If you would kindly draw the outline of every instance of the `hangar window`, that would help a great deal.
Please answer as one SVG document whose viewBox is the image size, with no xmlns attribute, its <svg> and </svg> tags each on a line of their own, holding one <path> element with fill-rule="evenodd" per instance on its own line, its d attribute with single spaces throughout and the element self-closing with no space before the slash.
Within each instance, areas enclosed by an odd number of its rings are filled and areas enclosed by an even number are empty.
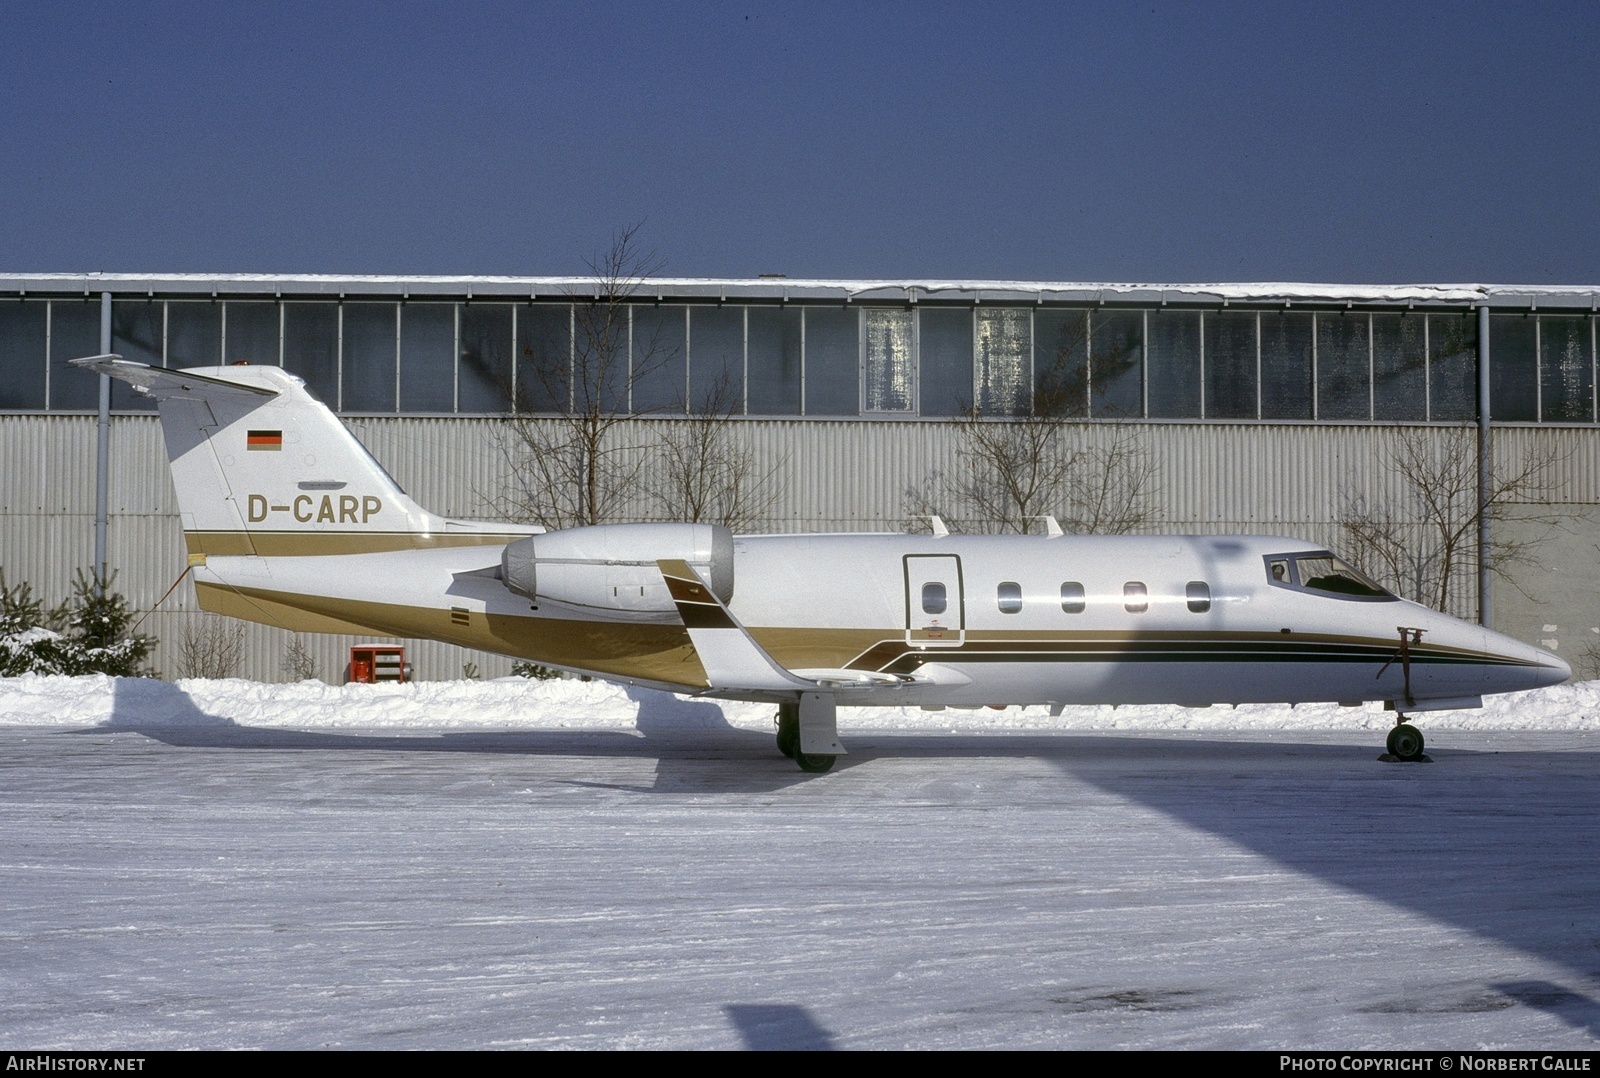
<svg viewBox="0 0 1600 1078">
<path fill-rule="evenodd" d="M 1371 418 L 1370 380 L 1372 359 L 1369 338 L 1369 317 L 1355 312 L 1316 315 L 1316 363 L 1317 371 L 1316 416 L 1324 420 L 1367 420 Z"/>
<path fill-rule="evenodd" d="M 46 384 L 49 304 L 35 301 L 0 303 L 0 410 L 42 410 L 46 404 Z"/>
<path fill-rule="evenodd" d="M 1002 613 L 1013 614 L 1021 611 L 1023 604 L 1021 588 L 1018 582 L 1000 582 L 997 591 L 997 600 L 999 609 Z"/>
<path fill-rule="evenodd" d="M 985 416 L 1023 415 L 1029 411 L 1031 376 L 1032 327 L 1031 312 L 1025 309 L 979 307 L 976 313 L 975 401 L 974 408 Z"/>
<path fill-rule="evenodd" d="M 1309 314 L 1264 312 L 1259 315 L 1261 382 L 1261 419 L 1312 419 L 1314 357 L 1313 336 L 1313 316 Z"/>
<path fill-rule="evenodd" d="M 1429 314 L 1426 326 L 1428 361 L 1428 418 L 1434 422 L 1473 419 L 1477 414 L 1477 320 L 1471 312 L 1459 314 Z"/>
<path fill-rule="evenodd" d="M 1062 611 L 1066 613 L 1082 613 L 1086 608 L 1086 596 L 1083 584 L 1078 582 L 1066 582 L 1061 585 L 1060 591 Z"/>
<path fill-rule="evenodd" d="M 946 585 L 941 582 L 928 582 L 922 586 L 922 608 L 925 613 L 937 615 L 945 612 L 948 606 Z"/>
<path fill-rule="evenodd" d="M 1492 410 L 1495 421 L 1534 421 L 1538 420 L 1538 394 L 1537 320 L 1530 315 L 1495 315 L 1490 321 L 1490 365 Z"/>
<path fill-rule="evenodd" d="M 1575 317 L 1541 317 L 1538 326 L 1539 339 L 1540 395 L 1541 419 L 1545 421 L 1570 422 L 1590 422 L 1593 417 L 1593 374 L 1590 327 L 1587 319 Z"/>
<path fill-rule="evenodd" d="M 1204 376 L 1203 413 L 1206 418 L 1253 419 L 1258 415 L 1258 383 L 1259 357 L 1257 343 L 1257 316 L 1252 312 L 1222 311 L 1205 313 L 1203 343 Z"/>
<path fill-rule="evenodd" d="M 1425 319 L 1412 314 L 1373 314 L 1371 318 L 1373 366 L 1373 418 L 1377 420 L 1422 420 L 1426 418 L 1427 389 L 1426 385 L 1427 365 L 1425 342 Z"/>
<path fill-rule="evenodd" d="M 754 415 L 798 415 L 801 411 L 803 316 L 801 309 L 750 306 L 747 313 L 746 348 L 747 381 L 746 385 L 748 413 Z"/>
<path fill-rule="evenodd" d="M 853 416 L 860 413 L 860 380 L 858 374 L 861 330 L 858 311 L 842 308 L 818 307 L 804 309 L 804 412 L 808 415 L 830 415 Z"/>
<path fill-rule="evenodd" d="M 918 388 L 921 416 L 957 416 L 966 414 L 973 401 L 974 316 L 971 310 L 963 308 L 950 309 L 924 308 L 918 312 L 918 337 L 919 365 Z"/>
<path fill-rule="evenodd" d="M 1210 610 L 1211 604 L 1211 595 L 1209 585 L 1203 581 L 1189 581 L 1186 586 L 1186 598 L 1188 611 L 1195 613 L 1204 613 Z"/>
<path fill-rule="evenodd" d="M 864 312 L 863 347 L 865 410 L 869 412 L 909 412 L 916 406 L 913 342 L 914 338 L 913 312 L 905 310 L 869 309 Z"/>
<path fill-rule="evenodd" d="M 1142 613 L 1148 610 L 1148 589 L 1145 583 L 1139 582 L 1127 582 L 1124 586 L 1124 602 L 1125 610 L 1131 613 Z"/>
<path fill-rule="evenodd" d="M 51 303 L 48 323 L 50 366 L 48 379 L 49 405 L 52 409 L 73 410 L 94 410 L 98 402 L 97 378 L 94 373 L 67 366 L 70 359 L 99 353 L 100 308 L 98 303 L 56 300 Z"/>
</svg>

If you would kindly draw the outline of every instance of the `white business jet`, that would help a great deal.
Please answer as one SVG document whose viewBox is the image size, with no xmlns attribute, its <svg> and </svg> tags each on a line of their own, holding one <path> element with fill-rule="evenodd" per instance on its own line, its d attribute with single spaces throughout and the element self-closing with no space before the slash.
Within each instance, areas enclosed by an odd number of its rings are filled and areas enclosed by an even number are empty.
<svg viewBox="0 0 1600 1078">
<path fill-rule="evenodd" d="M 726 528 L 700 524 L 613 524 L 558 530 L 441 518 L 417 506 L 299 378 L 270 365 L 161 370 L 108 355 L 72 361 L 129 383 L 158 404 L 198 599 L 202 609 L 293 630 L 437 639 L 620 682 L 709 697 L 777 703 L 778 747 L 807 771 L 827 771 L 840 753 L 836 708 L 851 705 L 987 706 L 1169 703 L 1187 705 L 1383 701 L 1397 716 L 1386 747 L 1398 759 L 1421 759 L 1424 741 L 1407 714 L 1479 706 L 1483 695 L 1557 684 L 1571 673 L 1556 655 L 1398 598 L 1321 547 L 1292 539 L 1256 536 L 1067 536 L 1051 520 L 1048 535 L 951 535 L 935 517 L 933 534 L 732 535 Z"/>
</svg>

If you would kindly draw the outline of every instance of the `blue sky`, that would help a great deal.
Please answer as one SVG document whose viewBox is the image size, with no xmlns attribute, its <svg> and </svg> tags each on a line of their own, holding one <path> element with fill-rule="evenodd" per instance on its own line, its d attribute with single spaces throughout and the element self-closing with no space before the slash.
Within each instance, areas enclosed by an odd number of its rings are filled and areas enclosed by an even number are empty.
<svg viewBox="0 0 1600 1078">
<path fill-rule="evenodd" d="M 1600 17 L 1592 4 L 605 4 L 54 4 L 0 3 L 0 182 L 0 270 L 576 274 L 617 228 L 637 221 L 673 276 L 967 277 L 1066 280 L 1598 283 L 1600 270 Z"/>
</svg>

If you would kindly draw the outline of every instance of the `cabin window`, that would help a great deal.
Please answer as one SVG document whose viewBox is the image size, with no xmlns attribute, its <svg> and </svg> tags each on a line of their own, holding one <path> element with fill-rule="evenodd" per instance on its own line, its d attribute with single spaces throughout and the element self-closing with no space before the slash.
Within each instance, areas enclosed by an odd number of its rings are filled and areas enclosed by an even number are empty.
<svg viewBox="0 0 1600 1078">
<path fill-rule="evenodd" d="M 922 592 L 922 608 L 925 613 L 935 615 L 944 613 L 947 608 L 947 592 L 946 585 L 942 582 L 928 582 L 923 585 Z"/>
<path fill-rule="evenodd" d="M 1084 612 L 1086 605 L 1085 587 L 1079 582 L 1065 582 L 1060 587 L 1061 605 L 1063 612 L 1075 614 Z"/>
<path fill-rule="evenodd" d="M 1210 610 L 1211 602 L 1211 596 L 1209 585 L 1202 581 L 1189 581 L 1186 586 L 1186 597 L 1188 611 L 1195 613 L 1204 613 Z"/>
<path fill-rule="evenodd" d="M 1127 582 L 1124 586 L 1124 605 L 1127 612 L 1134 613 L 1144 613 L 1148 608 L 1148 588 L 1143 582 Z"/>
<path fill-rule="evenodd" d="M 1021 611 L 1023 604 L 1021 586 L 1016 582 L 1000 582 L 997 591 L 997 599 L 1000 612 L 1008 614 L 1013 614 Z"/>
</svg>

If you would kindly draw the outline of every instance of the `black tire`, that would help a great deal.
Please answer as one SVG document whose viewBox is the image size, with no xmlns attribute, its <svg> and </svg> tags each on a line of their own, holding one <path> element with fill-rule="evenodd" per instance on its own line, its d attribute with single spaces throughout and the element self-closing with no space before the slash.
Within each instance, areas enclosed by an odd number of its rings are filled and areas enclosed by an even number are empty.
<svg viewBox="0 0 1600 1078">
<path fill-rule="evenodd" d="M 1408 723 L 1401 723 L 1391 730 L 1387 739 L 1387 747 L 1389 754 L 1401 760 L 1418 760 L 1423 756 L 1425 742 L 1421 731 Z"/>
<path fill-rule="evenodd" d="M 791 704 L 780 704 L 776 720 L 777 730 L 776 738 L 779 751 L 786 757 L 795 759 L 799 748 L 799 729 L 798 706 Z"/>
<path fill-rule="evenodd" d="M 829 771 L 834 765 L 837 756 L 829 754 L 805 754 L 796 749 L 792 757 L 802 770 L 808 773 L 820 774 Z"/>
</svg>

